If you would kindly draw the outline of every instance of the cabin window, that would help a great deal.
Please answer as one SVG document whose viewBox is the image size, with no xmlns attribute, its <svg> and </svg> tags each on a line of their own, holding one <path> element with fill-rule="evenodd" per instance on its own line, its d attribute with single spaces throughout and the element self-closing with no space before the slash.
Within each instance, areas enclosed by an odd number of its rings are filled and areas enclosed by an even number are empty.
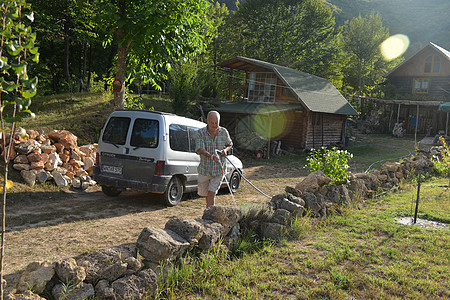
<svg viewBox="0 0 450 300">
<path fill-rule="evenodd" d="M 438 56 L 434 55 L 435 56 L 428 56 L 425 61 L 425 65 L 424 72 L 427 73 L 439 73 L 440 71 L 440 59 Z"/>
<path fill-rule="evenodd" d="M 286 97 L 288 94 L 288 89 L 285 87 L 280 87 L 280 97 Z"/>
<path fill-rule="evenodd" d="M 277 76 L 273 73 L 268 73 L 258 72 L 260 73 L 251 72 L 249 75 L 248 102 L 267 102 L 271 103 L 275 101 L 275 97 L 277 82 Z"/>
<path fill-rule="evenodd" d="M 429 85 L 429 80 L 425 78 L 417 78 L 413 80 L 413 93 L 422 94 L 428 93 Z"/>
</svg>

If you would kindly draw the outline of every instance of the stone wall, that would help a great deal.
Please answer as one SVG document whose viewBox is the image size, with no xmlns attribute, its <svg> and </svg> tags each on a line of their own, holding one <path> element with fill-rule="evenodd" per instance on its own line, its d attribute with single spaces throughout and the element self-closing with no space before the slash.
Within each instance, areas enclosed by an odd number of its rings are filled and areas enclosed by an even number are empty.
<svg viewBox="0 0 450 300">
<path fill-rule="evenodd" d="M 161 272 L 160 265 L 170 265 L 188 252 L 204 252 L 219 246 L 230 249 L 244 230 L 251 229 L 262 239 L 280 240 L 295 218 L 309 216 L 325 219 L 331 210 L 338 210 L 343 206 L 360 203 L 373 196 L 376 192 L 390 189 L 404 179 L 408 179 L 420 172 L 432 173 L 434 169 L 430 157 L 438 153 L 438 148 L 430 152 L 422 152 L 412 158 L 407 158 L 400 162 L 391 162 L 383 164 L 380 169 L 365 173 L 353 174 L 349 185 L 328 185 L 332 180 L 319 171 L 310 174 L 294 187 L 287 186 L 284 193 L 272 197 L 270 201 L 260 204 L 255 210 L 247 210 L 244 214 L 242 209 L 219 206 L 213 206 L 206 209 L 201 218 L 190 220 L 174 217 L 167 221 L 164 228 L 147 227 L 142 230 L 135 244 L 125 245 L 92 252 L 77 260 L 70 258 L 54 262 L 32 262 L 21 275 L 16 287 L 16 294 L 10 294 L 8 299 L 43 299 L 41 295 L 50 295 L 56 299 L 85 299 L 94 296 L 98 299 L 152 299 L 157 291 L 157 272 Z"/>
</svg>

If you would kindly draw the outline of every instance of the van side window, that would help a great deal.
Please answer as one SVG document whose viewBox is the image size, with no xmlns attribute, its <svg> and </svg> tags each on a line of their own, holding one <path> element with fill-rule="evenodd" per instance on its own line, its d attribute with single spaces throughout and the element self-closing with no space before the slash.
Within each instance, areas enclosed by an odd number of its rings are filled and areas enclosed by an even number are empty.
<svg viewBox="0 0 450 300">
<path fill-rule="evenodd" d="M 170 147 L 172 150 L 185 152 L 189 152 L 189 144 L 187 128 L 185 125 L 171 124 L 169 127 L 169 135 Z"/>
<path fill-rule="evenodd" d="M 190 126 L 181 125 L 177 124 L 171 124 L 169 127 L 169 137 L 170 147 L 172 150 L 186 152 L 196 152 L 195 140 L 195 136 L 198 129 Z"/>
<path fill-rule="evenodd" d="M 104 143 L 109 143 L 117 145 L 123 145 L 125 144 L 130 122 L 130 118 L 120 117 L 112 117 L 108 122 L 105 128 L 102 139 Z"/>
<path fill-rule="evenodd" d="M 134 123 L 130 144 L 132 146 L 140 147 L 145 148 L 155 148 L 158 146 L 159 128 L 159 123 L 157 120 L 147 119 L 136 119 Z"/>
</svg>

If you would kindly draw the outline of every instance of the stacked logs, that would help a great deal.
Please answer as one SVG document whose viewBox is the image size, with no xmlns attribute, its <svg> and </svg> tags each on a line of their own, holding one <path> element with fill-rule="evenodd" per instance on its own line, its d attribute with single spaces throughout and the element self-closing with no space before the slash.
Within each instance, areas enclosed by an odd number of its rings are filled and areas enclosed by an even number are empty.
<svg viewBox="0 0 450 300">
<path fill-rule="evenodd" d="M 17 130 L 14 135 L 12 140 L 13 146 L 8 148 L 9 140 L 9 135 L 5 134 L 5 140 L 0 139 L 0 146 L 3 156 L 5 150 L 10 151 L 9 157 L 13 162 L 13 168 L 21 172 L 22 177 L 28 185 L 32 186 L 37 182 L 42 183 L 52 179 L 58 187 L 64 187 L 71 184 L 76 188 L 86 188 L 90 185 L 96 184 L 91 178 L 95 162 L 96 146 L 91 144 L 77 147 L 77 137 L 68 131 L 64 130 L 53 130 L 47 135 L 41 130 Z"/>
</svg>

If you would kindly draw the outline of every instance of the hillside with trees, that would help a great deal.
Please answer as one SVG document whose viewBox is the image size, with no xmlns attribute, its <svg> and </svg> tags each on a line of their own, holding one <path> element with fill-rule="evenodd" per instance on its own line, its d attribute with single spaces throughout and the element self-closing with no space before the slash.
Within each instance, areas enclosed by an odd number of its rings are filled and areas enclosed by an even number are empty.
<svg viewBox="0 0 450 300">
<path fill-rule="evenodd" d="M 410 38 L 411 46 L 405 54 L 406 58 L 411 55 L 431 41 L 441 46 L 446 49 L 450 49 L 450 1 L 444 0 L 431 0 L 427 1 L 417 0 L 327 0 L 326 2 L 333 10 L 333 15 L 335 18 L 336 26 L 340 26 L 344 25 L 345 21 L 350 20 L 355 17 L 369 15 L 372 11 L 381 15 L 384 26 L 388 28 L 391 34 L 405 34 Z M 232 0 L 220 0 L 221 3 L 225 3 L 230 10 L 236 10 L 236 1 Z M 240 0 L 241 4 L 246 2 L 246 0 Z"/>
</svg>

